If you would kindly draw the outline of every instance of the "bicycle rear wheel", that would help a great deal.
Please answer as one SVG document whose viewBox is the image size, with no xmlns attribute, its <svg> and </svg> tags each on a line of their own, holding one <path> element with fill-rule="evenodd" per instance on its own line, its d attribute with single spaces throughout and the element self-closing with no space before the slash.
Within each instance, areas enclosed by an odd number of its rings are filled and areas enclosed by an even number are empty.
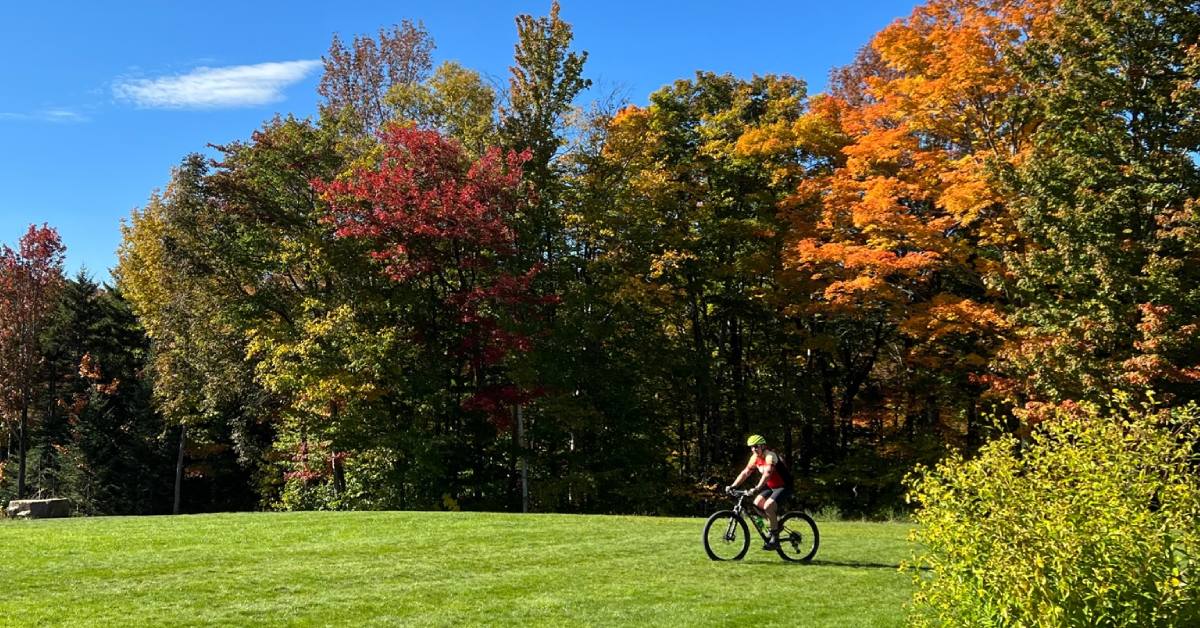
<svg viewBox="0 0 1200 628">
<path fill-rule="evenodd" d="M 790 512 L 783 515 L 779 520 L 780 530 L 777 552 L 785 560 L 796 562 L 808 562 L 814 557 L 819 546 L 819 531 L 814 521 L 807 515 L 801 512 Z"/>
<path fill-rule="evenodd" d="M 702 538 L 705 550 L 711 560 L 739 560 L 744 557 L 750 545 L 750 541 L 748 528 L 744 520 L 732 511 L 720 511 L 710 516 L 705 524 Z"/>
</svg>

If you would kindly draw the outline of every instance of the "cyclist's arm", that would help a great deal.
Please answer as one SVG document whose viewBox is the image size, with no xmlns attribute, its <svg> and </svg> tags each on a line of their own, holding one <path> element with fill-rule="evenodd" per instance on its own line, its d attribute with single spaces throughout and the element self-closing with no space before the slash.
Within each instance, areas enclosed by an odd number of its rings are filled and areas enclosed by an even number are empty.
<svg viewBox="0 0 1200 628">
<path fill-rule="evenodd" d="M 768 462 L 764 469 L 763 473 L 761 474 L 757 483 L 753 489 L 754 492 L 760 492 L 766 485 L 767 479 L 771 474 L 774 465 Z"/>
<path fill-rule="evenodd" d="M 746 466 L 731 485 L 731 486 L 736 488 L 738 486 L 749 477 L 751 473 L 756 469 L 752 462 Z"/>
</svg>

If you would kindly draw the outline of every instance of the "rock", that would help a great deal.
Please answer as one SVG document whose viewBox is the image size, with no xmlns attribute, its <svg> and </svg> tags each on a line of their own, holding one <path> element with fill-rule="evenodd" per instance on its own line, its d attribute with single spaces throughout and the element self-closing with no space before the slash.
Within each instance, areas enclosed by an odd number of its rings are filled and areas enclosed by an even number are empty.
<svg viewBox="0 0 1200 628">
<path fill-rule="evenodd" d="M 9 502 L 5 512 L 8 517 L 43 518 L 49 518 L 66 517 L 70 515 L 70 503 L 68 499 L 54 498 L 50 499 L 22 500 L 13 500 Z"/>
</svg>

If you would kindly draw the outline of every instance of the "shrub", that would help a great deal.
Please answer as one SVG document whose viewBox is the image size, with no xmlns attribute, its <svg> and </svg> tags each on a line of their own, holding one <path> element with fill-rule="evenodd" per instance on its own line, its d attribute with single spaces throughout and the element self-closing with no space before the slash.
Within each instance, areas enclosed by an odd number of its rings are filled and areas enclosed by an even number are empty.
<svg viewBox="0 0 1200 628">
<path fill-rule="evenodd" d="M 1023 440 L 1005 435 L 984 446 L 975 460 L 953 455 L 932 469 L 920 468 L 908 478 L 909 498 L 919 504 L 913 538 L 918 544 L 917 556 L 905 566 L 917 582 L 909 620 L 916 625 L 1050 625 L 1055 626 L 1200 625 L 1197 562 L 1200 558 L 1200 488 L 1197 481 L 1198 410 L 1195 406 L 1167 411 L 1135 410 L 1122 401 L 1106 412 L 1092 405 L 1057 411 Z"/>
</svg>

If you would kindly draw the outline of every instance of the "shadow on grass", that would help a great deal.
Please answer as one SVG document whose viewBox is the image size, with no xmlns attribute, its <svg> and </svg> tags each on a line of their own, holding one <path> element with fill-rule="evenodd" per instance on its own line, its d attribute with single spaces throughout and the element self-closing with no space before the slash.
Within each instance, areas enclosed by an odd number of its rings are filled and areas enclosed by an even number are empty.
<svg viewBox="0 0 1200 628">
<path fill-rule="evenodd" d="M 782 561 L 778 562 L 770 561 L 772 562 L 757 563 L 762 565 L 791 566 L 843 567 L 863 569 L 885 569 L 897 571 L 901 569 L 899 564 L 876 563 L 870 562 L 846 561 L 835 561 L 815 559 L 807 563 L 797 562 L 786 562 Z M 924 571 L 929 571 L 930 567 L 920 567 L 919 570 Z"/>
<path fill-rule="evenodd" d="M 806 564 L 817 566 L 848 567 L 852 568 L 881 569 L 900 570 L 900 564 L 893 564 L 851 561 L 832 561 L 815 559 Z"/>
</svg>

